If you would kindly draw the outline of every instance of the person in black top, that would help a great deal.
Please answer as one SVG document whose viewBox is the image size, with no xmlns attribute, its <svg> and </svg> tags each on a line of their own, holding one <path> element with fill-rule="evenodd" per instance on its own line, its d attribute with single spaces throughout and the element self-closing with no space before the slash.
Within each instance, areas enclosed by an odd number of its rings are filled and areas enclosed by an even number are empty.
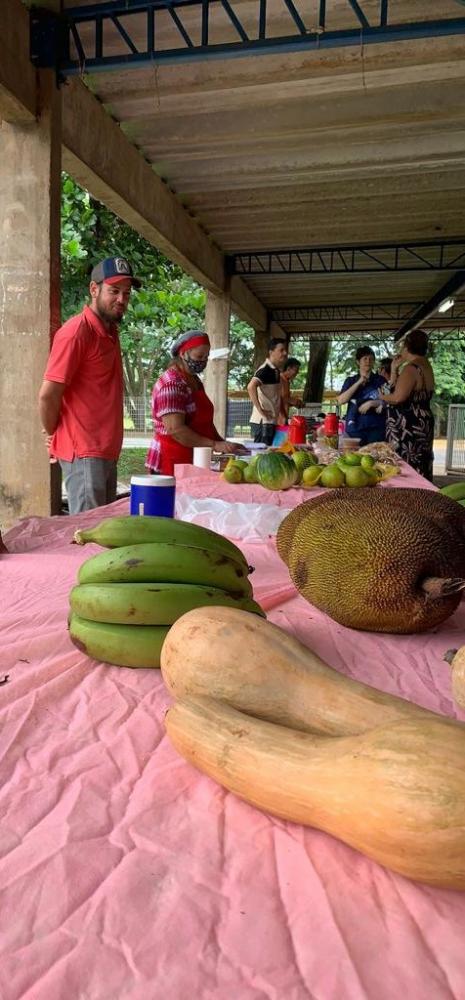
<svg viewBox="0 0 465 1000">
<path fill-rule="evenodd" d="M 287 357 L 287 345 L 285 339 L 271 338 L 268 344 L 268 355 L 263 365 L 257 370 L 247 386 L 249 396 L 253 404 L 253 408 L 250 420 L 251 433 L 255 442 L 259 442 L 270 446 L 273 440 L 279 415 L 281 396 L 281 373 Z"/>
<path fill-rule="evenodd" d="M 427 333 L 423 330 L 415 329 L 406 335 L 402 342 L 399 354 L 394 358 L 392 364 L 389 394 L 383 394 L 383 401 L 387 408 L 386 440 L 399 456 L 421 475 L 429 481 L 433 480 L 433 461 L 434 417 L 430 407 L 435 385 L 433 369 L 426 356 L 429 344 Z"/>
</svg>

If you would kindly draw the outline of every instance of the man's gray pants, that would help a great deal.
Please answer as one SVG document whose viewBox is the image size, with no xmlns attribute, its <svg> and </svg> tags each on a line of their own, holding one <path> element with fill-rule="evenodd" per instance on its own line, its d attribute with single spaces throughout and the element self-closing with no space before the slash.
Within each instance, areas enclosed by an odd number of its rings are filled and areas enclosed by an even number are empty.
<svg viewBox="0 0 465 1000">
<path fill-rule="evenodd" d="M 117 480 L 117 461 L 99 458 L 89 457 L 87 458 L 77 458 L 71 462 L 60 460 L 60 465 L 63 473 L 70 514 L 76 514 L 108 504 L 116 500 Z"/>
</svg>

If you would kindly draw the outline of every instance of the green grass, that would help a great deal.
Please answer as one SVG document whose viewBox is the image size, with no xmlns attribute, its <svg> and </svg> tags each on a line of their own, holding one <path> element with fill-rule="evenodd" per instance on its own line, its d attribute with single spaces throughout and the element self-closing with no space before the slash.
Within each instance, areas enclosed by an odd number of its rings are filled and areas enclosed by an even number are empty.
<svg viewBox="0 0 465 1000">
<path fill-rule="evenodd" d="M 148 474 L 148 470 L 144 466 L 145 457 L 147 453 L 148 446 L 143 448 L 124 448 L 121 453 L 118 463 L 118 469 L 117 474 L 119 483 L 126 483 L 129 485 L 131 476 L 134 475 Z"/>
</svg>

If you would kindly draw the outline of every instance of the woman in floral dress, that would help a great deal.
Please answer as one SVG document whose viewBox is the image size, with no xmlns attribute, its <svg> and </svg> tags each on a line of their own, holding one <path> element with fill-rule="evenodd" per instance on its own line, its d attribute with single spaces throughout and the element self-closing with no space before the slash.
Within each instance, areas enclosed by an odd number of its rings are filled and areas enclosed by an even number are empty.
<svg viewBox="0 0 465 1000">
<path fill-rule="evenodd" d="M 394 448 L 401 458 L 428 480 L 432 480 L 433 460 L 434 419 L 430 405 L 434 389 L 434 376 L 432 368 L 426 357 L 428 349 L 428 336 L 424 330 L 414 330 L 405 337 L 400 354 L 392 361 L 389 394 L 382 393 L 382 397 L 388 408 L 386 427 L 386 441 Z"/>
</svg>

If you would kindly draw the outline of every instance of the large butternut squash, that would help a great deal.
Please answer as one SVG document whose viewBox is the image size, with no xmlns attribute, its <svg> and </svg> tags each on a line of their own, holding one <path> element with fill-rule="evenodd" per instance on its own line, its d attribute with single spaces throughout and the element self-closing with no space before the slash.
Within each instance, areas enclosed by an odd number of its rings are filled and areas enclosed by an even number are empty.
<svg viewBox="0 0 465 1000">
<path fill-rule="evenodd" d="M 349 735 L 363 732 L 388 722 L 404 719 L 437 719 L 438 715 L 404 700 L 348 678 L 334 670 L 300 642 L 272 624 L 240 609 L 210 608 L 192 610 L 172 626 L 163 646 L 161 657 L 161 668 L 165 683 L 175 698 L 211 696 L 253 716 L 299 730 L 334 735 Z M 444 720 L 444 725 L 458 725 L 452 720 Z"/>
<path fill-rule="evenodd" d="M 202 699 L 176 702 L 165 717 L 169 739 L 182 756 L 226 788 L 258 808 L 282 818 L 309 825 L 330 833 L 383 865 L 409 878 L 444 888 L 465 889 L 465 726 L 452 726 L 439 718 L 413 718 L 391 723 L 354 736 L 338 737 L 316 736 L 257 720 L 215 700 Z"/>
<path fill-rule="evenodd" d="M 465 645 L 458 649 L 449 650 L 444 657 L 451 666 L 452 670 L 452 691 L 453 697 L 457 705 L 465 710 Z"/>
</svg>

